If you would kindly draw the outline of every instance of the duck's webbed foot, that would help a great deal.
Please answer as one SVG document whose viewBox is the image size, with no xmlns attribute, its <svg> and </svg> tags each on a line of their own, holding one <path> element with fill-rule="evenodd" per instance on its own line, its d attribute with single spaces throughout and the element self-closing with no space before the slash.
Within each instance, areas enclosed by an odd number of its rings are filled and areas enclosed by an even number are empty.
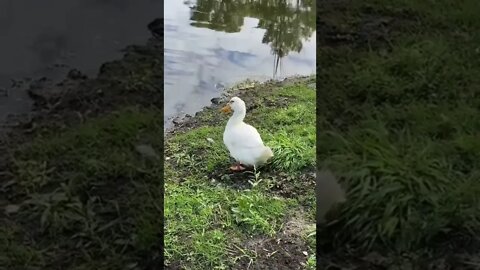
<svg viewBox="0 0 480 270">
<path fill-rule="evenodd" d="M 230 167 L 231 172 L 232 171 L 237 172 L 243 171 L 247 168 L 243 167 L 241 164 L 236 164 Z"/>
</svg>

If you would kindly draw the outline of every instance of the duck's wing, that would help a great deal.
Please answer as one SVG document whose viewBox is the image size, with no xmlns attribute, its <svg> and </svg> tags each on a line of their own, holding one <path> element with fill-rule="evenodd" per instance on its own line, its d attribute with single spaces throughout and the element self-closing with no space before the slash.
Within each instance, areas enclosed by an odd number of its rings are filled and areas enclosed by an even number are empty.
<svg viewBox="0 0 480 270">
<path fill-rule="evenodd" d="M 254 148 L 263 147 L 264 145 L 260 135 L 257 130 L 253 126 L 246 124 L 245 124 L 240 127 L 235 129 L 235 130 L 232 135 L 233 135 L 234 141 L 235 146 L 237 146 L 241 148 Z"/>
</svg>

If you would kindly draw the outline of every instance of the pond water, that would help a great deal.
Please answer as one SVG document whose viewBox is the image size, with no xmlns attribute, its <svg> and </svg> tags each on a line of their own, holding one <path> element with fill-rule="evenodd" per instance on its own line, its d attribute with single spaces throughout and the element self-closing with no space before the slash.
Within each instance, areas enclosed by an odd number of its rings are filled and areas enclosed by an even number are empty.
<svg viewBox="0 0 480 270">
<path fill-rule="evenodd" d="M 22 80 L 29 78 L 47 77 L 55 80 L 63 78 L 68 70 L 75 68 L 90 76 L 95 76 L 102 63 L 120 58 L 123 54 L 120 50 L 131 44 L 145 44 L 151 35 L 146 26 L 154 19 L 162 16 L 163 2 L 156 0 L 9 0 L 0 0 L 0 124 L 8 114 L 24 113 L 29 111 L 31 105 L 25 90 L 21 87 L 12 87 L 11 79 Z M 9 89 L 8 98 L 4 93 L 3 89 Z"/>
<path fill-rule="evenodd" d="M 169 126 L 173 117 L 184 114 L 193 114 L 210 103 L 211 98 L 219 96 L 223 88 L 230 86 L 234 83 L 248 78 L 257 80 L 278 79 L 293 75 L 309 75 L 315 73 L 316 61 L 316 39 L 315 2 L 311 0 L 304 1 L 298 0 L 207 0 L 185 1 L 171 0 L 166 3 L 164 12 L 165 28 L 165 67 L 164 71 L 165 127 Z"/>
</svg>

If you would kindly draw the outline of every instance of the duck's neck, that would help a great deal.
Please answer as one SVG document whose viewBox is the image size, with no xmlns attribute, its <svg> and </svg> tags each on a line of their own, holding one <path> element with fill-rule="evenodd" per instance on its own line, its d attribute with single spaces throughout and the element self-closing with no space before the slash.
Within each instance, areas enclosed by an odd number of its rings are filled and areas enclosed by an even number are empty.
<svg viewBox="0 0 480 270">
<path fill-rule="evenodd" d="M 246 115 L 246 111 L 245 110 L 242 110 L 238 111 L 234 111 L 233 115 L 232 115 L 228 121 L 227 125 L 233 125 L 237 124 L 242 123 Z"/>
</svg>

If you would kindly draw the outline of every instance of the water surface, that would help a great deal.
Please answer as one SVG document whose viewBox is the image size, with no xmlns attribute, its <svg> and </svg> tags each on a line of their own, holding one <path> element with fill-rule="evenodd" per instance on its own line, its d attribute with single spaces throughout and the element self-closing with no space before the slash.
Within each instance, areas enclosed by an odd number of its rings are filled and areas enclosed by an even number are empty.
<svg viewBox="0 0 480 270">
<path fill-rule="evenodd" d="M 164 12 L 165 24 L 165 117 L 164 122 L 167 127 L 172 117 L 181 114 L 193 114 L 210 103 L 210 99 L 219 95 L 224 87 L 248 78 L 259 80 L 278 79 L 292 75 L 307 75 L 315 73 L 316 60 L 315 1 L 257 0 L 211 0 L 183 1 L 171 0 L 166 3 Z"/>
<path fill-rule="evenodd" d="M 121 49 L 132 44 L 144 44 L 151 35 L 146 25 L 156 18 L 162 16 L 163 1 L 154 0 L 6 0 L 0 0 L 0 88 L 10 88 L 10 94 L 8 98 L 3 95 L 0 89 L 0 123 L 7 114 L 12 114 L 28 112 L 31 104 L 25 92 L 20 88 L 12 88 L 11 79 L 47 77 L 55 80 L 63 78 L 70 68 L 75 68 L 90 76 L 94 76 L 102 63 L 122 57 Z"/>
</svg>

